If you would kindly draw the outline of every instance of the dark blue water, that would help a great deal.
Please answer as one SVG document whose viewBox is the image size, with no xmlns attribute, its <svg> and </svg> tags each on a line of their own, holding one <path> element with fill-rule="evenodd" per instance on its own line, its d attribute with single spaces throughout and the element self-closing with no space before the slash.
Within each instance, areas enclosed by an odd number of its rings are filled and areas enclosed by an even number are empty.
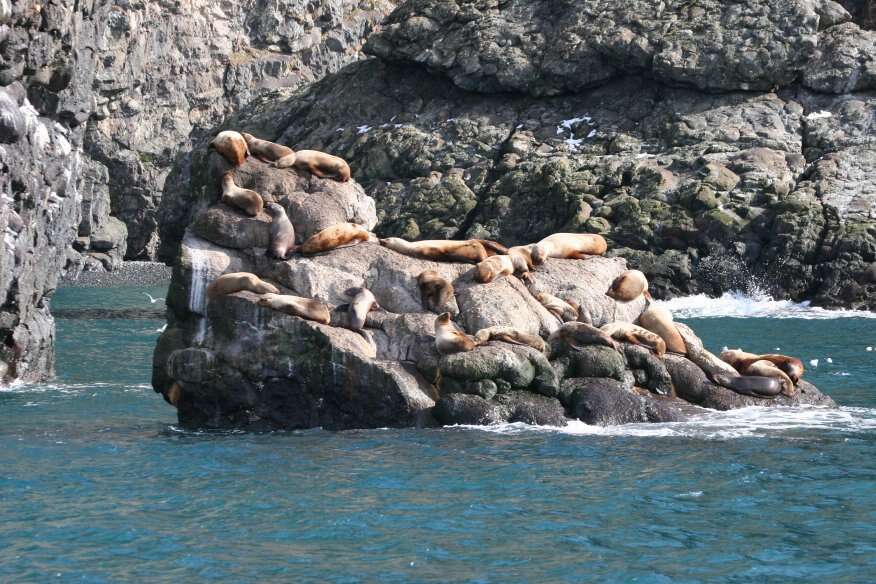
<svg viewBox="0 0 876 584">
<path fill-rule="evenodd" d="M 252 434 L 193 434 L 176 429 L 174 411 L 149 388 L 151 352 L 161 320 L 63 320 L 58 323 L 58 380 L 52 384 L 11 388 L 0 395 L 0 582 L 605 582 L 867 582 L 876 576 L 876 356 L 872 319 L 856 318 L 825 320 L 754 318 L 688 319 L 712 348 L 740 345 L 758 351 L 779 348 L 819 362 L 807 375 L 847 408 L 840 410 L 754 410 L 712 415 L 693 423 L 597 429 L 578 424 L 562 432 L 513 425 L 489 429 L 394 430 Z M 58 292 L 54 307 L 150 306 L 140 289 L 67 289 Z"/>
</svg>

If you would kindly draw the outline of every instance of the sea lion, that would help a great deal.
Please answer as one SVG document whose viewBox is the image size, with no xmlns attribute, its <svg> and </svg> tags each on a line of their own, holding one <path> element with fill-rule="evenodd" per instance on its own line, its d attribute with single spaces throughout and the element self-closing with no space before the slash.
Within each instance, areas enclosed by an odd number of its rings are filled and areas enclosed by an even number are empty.
<svg viewBox="0 0 876 584">
<path fill-rule="evenodd" d="M 675 328 L 683 338 L 687 351 L 687 358 L 695 364 L 707 374 L 710 378 L 714 378 L 714 375 L 721 374 L 732 376 L 738 376 L 739 374 L 732 366 L 722 360 L 717 356 L 705 349 L 702 342 L 690 327 L 682 323 L 675 323 Z"/>
<path fill-rule="evenodd" d="M 603 255 L 607 249 L 607 242 L 602 236 L 593 234 L 557 233 L 544 238 L 532 247 L 532 260 L 535 265 L 541 265 L 549 258 L 574 259 L 582 259 L 591 255 Z"/>
<path fill-rule="evenodd" d="M 729 364 L 737 371 L 743 375 L 770 377 L 778 379 L 783 386 L 782 393 L 790 397 L 795 396 L 796 390 L 792 378 L 770 360 L 763 359 L 758 355 L 740 350 L 725 350 L 720 355 L 720 359 Z"/>
<path fill-rule="evenodd" d="M 221 201 L 228 205 L 239 209 L 250 216 L 256 216 L 262 211 L 264 204 L 262 197 L 256 192 L 251 190 L 238 187 L 234 182 L 232 171 L 228 171 L 223 175 L 222 182 L 222 192 Z"/>
<path fill-rule="evenodd" d="M 483 283 L 489 283 L 499 277 L 511 275 L 514 273 L 514 265 L 510 256 L 506 255 L 494 255 L 485 259 L 477 264 L 476 268 L 475 281 Z"/>
<path fill-rule="evenodd" d="M 376 239 L 374 235 L 362 226 L 352 223 L 339 223 L 321 230 L 309 238 L 297 249 L 301 254 L 308 255 L 329 251 L 341 247 Z"/>
<path fill-rule="evenodd" d="M 536 335 L 529 334 L 512 327 L 504 326 L 492 326 L 478 331 L 474 336 L 479 345 L 492 340 L 501 341 L 513 344 L 529 346 L 543 353 L 546 348 L 546 343 L 542 338 Z"/>
<path fill-rule="evenodd" d="M 804 366 L 801 360 L 797 358 L 779 354 L 762 354 L 758 356 L 760 360 L 766 360 L 773 363 L 786 374 L 796 385 L 802 377 L 805 371 Z"/>
<path fill-rule="evenodd" d="M 371 291 L 363 287 L 357 287 L 345 290 L 345 295 L 351 298 L 351 302 L 348 308 L 350 327 L 355 330 L 361 330 L 364 328 L 367 314 L 371 310 L 380 308 L 379 304 Z"/>
<path fill-rule="evenodd" d="M 646 276 L 640 270 L 627 270 L 615 278 L 605 295 L 617 301 L 624 302 L 632 301 L 644 294 L 646 298 L 651 299 L 651 295 L 648 291 L 648 282 Z"/>
<path fill-rule="evenodd" d="M 576 321 L 579 315 L 578 310 L 569 303 L 547 292 L 540 292 L 534 296 L 544 307 L 562 322 Z"/>
<path fill-rule="evenodd" d="M 516 272 L 523 273 L 532 270 L 534 266 L 532 256 L 532 245 L 526 245 L 524 246 L 515 246 L 508 249 L 508 254 L 514 263 Z"/>
<path fill-rule="evenodd" d="M 638 323 L 641 327 L 657 334 L 665 341 L 667 350 L 676 353 L 683 355 L 687 353 L 687 348 L 681 335 L 676 328 L 671 313 L 664 307 L 652 304 L 639 316 Z"/>
<path fill-rule="evenodd" d="M 614 322 L 602 326 L 601 330 L 616 340 L 642 345 L 654 351 L 658 357 L 662 357 L 666 351 L 666 343 L 659 335 L 632 323 L 620 322 Z"/>
<path fill-rule="evenodd" d="M 268 203 L 263 210 L 272 218 L 270 237 L 270 246 L 269 250 L 272 255 L 279 259 L 287 259 L 291 252 L 295 251 L 295 234 L 294 227 L 289 219 L 284 208 L 280 205 L 276 203 Z"/>
<path fill-rule="evenodd" d="M 509 249 L 505 246 L 497 242 L 491 240 L 483 239 L 474 239 L 471 241 L 476 241 L 482 244 L 488 256 L 501 255 L 508 255 Z"/>
<path fill-rule="evenodd" d="M 451 320 L 451 316 L 449 312 L 445 312 L 437 317 L 434 324 L 435 330 L 435 345 L 438 352 L 442 354 L 447 354 L 470 351 L 477 347 L 479 343 L 474 340 L 469 336 Z"/>
<path fill-rule="evenodd" d="M 273 293 L 267 293 L 258 298 L 257 305 L 288 314 L 328 325 L 331 320 L 330 307 L 326 304 L 316 300 L 289 295 L 284 295 Z"/>
<path fill-rule="evenodd" d="M 417 276 L 417 280 L 421 295 L 423 305 L 429 310 L 436 313 L 451 312 L 451 314 L 458 313 L 458 308 L 456 304 L 453 286 L 449 281 L 444 278 L 435 270 L 425 270 Z M 448 304 L 452 304 L 452 310 L 448 309 Z"/>
<path fill-rule="evenodd" d="M 342 158 L 319 151 L 313 150 L 300 150 L 295 153 L 294 168 L 307 171 L 320 178 L 332 178 L 341 182 L 350 181 L 351 173 L 349 165 Z"/>
<path fill-rule="evenodd" d="M 772 398 L 779 394 L 782 390 L 782 384 L 776 379 L 771 377 L 751 376 L 731 376 L 724 374 L 716 374 L 711 377 L 716 384 L 729 389 L 739 394 L 763 398 Z"/>
<path fill-rule="evenodd" d="M 251 273 L 243 272 L 232 273 L 224 274 L 220 276 L 208 286 L 207 291 L 208 298 L 215 298 L 219 296 L 242 291 L 248 291 L 258 294 L 264 294 L 269 293 L 278 294 L 279 290 L 273 285 L 260 279 L 259 277 Z"/>
<path fill-rule="evenodd" d="M 378 240 L 382 245 L 399 253 L 413 257 L 436 261 L 442 261 L 479 263 L 490 256 L 481 242 L 477 240 L 427 240 L 412 242 L 397 237 L 391 237 Z"/>
<path fill-rule="evenodd" d="M 549 336 L 548 342 L 554 355 L 559 354 L 561 346 L 567 346 L 580 351 L 586 346 L 593 345 L 607 346 L 617 351 L 621 351 L 619 345 L 608 334 L 601 330 L 588 324 L 579 322 L 567 322 L 561 326 Z"/>
<path fill-rule="evenodd" d="M 291 148 L 265 140 L 260 139 L 248 133 L 242 133 L 250 153 L 263 162 L 271 164 L 274 168 L 288 168 L 293 166 L 296 160 L 296 154 Z"/>
<path fill-rule="evenodd" d="M 221 131 L 209 144 L 208 149 L 213 149 L 223 156 L 226 160 L 234 166 L 239 166 L 244 162 L 249 153 L 247 142 L 241 134 L 235 131 Z"/>
</svg>

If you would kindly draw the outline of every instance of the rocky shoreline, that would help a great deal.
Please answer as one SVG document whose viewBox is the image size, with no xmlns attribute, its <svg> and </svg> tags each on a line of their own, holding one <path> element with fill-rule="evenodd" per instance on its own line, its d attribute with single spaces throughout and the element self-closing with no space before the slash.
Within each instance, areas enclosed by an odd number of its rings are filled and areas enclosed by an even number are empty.
<svg viewBox="0 0 876 584">
<path fill-rule="evenodd" d="M 179 423 L 189 427 L 263 430 L 319 427 L 334 429 L 518 422 L 564 426 L 570 417 L 594 424 L 682 421 L 706 408 L 728 409 L 753 405 L 834 405 L 832 400 L 802 379 L 793 397 L 764 398 L 741 395 L 711 382 L 701 368 L 680 354 L 659 358 L 640 345 L 621 343 L 619 349 L 590 345 L 570 350 L 552 336 L 562 323 L 533 296 L 532 288 L 572 300 L 596 327 L 615 321 L 633 323 L 645 308 L 645 298 L 619 303 L 604 294 L 627 266 L 623 258 L 591 256 L 587 259 L 549 259 L 531 272 L 527 285 L 513 274 L 482 284 L 473 264 L 420 259 L 402 254 L 376 242 L 364 242 L 313 255 L 296 254 L 286 260 L 270 257 L 271 221 L 265 213 L 252 216 L 224 203 L 213 203 L 198 212 L 183 238 L 168 295 L 168 326 L 158 341 L 154 357 L 153 388 L 178 409 Z M 327 227 L 351 221 L 371 230 L 378 221 L 374 202 L 356 182 L 335 182 L 292 169 L 279 169 L 251 157 L 234 169 L 218 153 L 210 152 L 203 170 L 218 194 L 220 178 L 230 171 L 237 186 L 261 193 L 266 202 L 281 204 L 294 226 L 299 244 Z M 453 285 L 458 312 L 455 322 L 471 333 L 499 325 L 552 341 L 546 353 L 530 346 L 492 340 L 466 352 L 443 354 L 436 346 L 435 315 L 423 300 L 417 278 L 425 270 L 434 270 Z M 207 292 L 220 275 L 251 272 L 284 294 L 322 302 L 332 308 L 328 325 L 260 305 L 260 294 L 245 290 L 216 296 Z M 370 289 L 382 309 L 367 313 L 364 331 L 351 330 L 346 291 L 356 286 Z"/>
</svg>

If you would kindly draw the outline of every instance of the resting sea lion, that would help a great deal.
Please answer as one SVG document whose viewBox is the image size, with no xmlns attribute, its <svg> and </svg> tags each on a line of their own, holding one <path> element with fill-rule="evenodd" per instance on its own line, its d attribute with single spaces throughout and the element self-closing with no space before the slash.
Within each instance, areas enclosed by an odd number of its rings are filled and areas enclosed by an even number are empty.
<svg viewBox="0 0 876 584">
<path fill-rule="evenodd" d="M 271 163 L 276 168 L 288 168 L 294 165 L 296 158 L 296 154 L 291 148 L 265 140 L 260 139 L 248 133 L 241 133 L 244 139 L 251 155 L 266 163 Z"/>
<path fill-rule="evenodd" d="M 357 287 L 346 290 L 345 295 L 352 299 L 348 309 L 350 325 L 353 330 L 362 330 L 365 324 L 367 313 L 373 309 L 379 309 L 380 307 L 373 293 L 369 290 L 363 287 Z"/>
<path fill-rule="evenodd" d="M 478 343 L 471 338 L 454 323 L 451 319 L 450 313 L 446 312 L 437 317 L 434 324 L 435 330 L 435 343 L 437 351 L 442 354 L 447 354 L 470 351 L 477 347 Z"/>
<path fill-rule="evenodd" d="M 486 251 L 488 256 L 501 255 L 508 255 L 509 249 L 503 245 L 497 242 L 491 240 L 483 239 L 475 239 L 471 241 L 476 241 L 482 244 Z"/>
<path fill-rule="evenodd" d="M 687 351 L 687 358 L 695 364 L 701 369 L 711 378 L 718 374 L 722 374 L 732 376 L 738 376 L 739 374 L 732 366 L 723 361 L 715 355 L 704 348 L 702 342 L 693 331 L 690 327 L 682 323 L 675 323 L 675 328 L 683 338 Z"/>
<path fill-rule="evenodd" d="M 272 293 L 268 293 L 261 296 L 257 301 L 258 305 L 288 314 L 328 325 L 331 320 L 330 307 L 326 304 L 316 300 L 289 295 L 284 295 Z"/>
<path fill-rule="evenodd" d="M 588 324 L 579 322 L 567 322 L 561 326 L 549 336 L 548 341 L 553 354 L 557 354 L 562 346 L 567 346 L 580 351 L 586 346 L 593 345 L 606 346 L 620 352 L 620 347 L 608 334 L 601 330 Z"/>
<path fill-rule="evenodd" d="M 476 267 L 475 281 L 483 283 L 489 283 L 499 277 L 511 275 L 514 273 L 514 265 L 510 256 L 506 255 L 493 255 L 478 263 Z"/>
<path fill-rule="evenodd" d="M 265 207 L 265 211 L 272 219 L 270 237 L 270 253 L 275 257 L 281 259 L 287 259 L 291 252 L 295 251 L 295 233 L 294 228 L 283 207 L 276 203 L 268 203 Z"/>
<path fill-rule="evenodd" d="M 550 312 L 562 322 L 568 322 L 577 320 L 579 315 L 577 308 L 573 306 L 569 303 L 551 294 L 542 292 L 535 295 L 535 298 Z"/>
<path fill-rule="evenodd" d="M 715 374 L 712 379 L 716 384 L 730 389 L 737 393 L 754 397 L 771 398 L 779 394 L 782 390 L 782 384 L 776 379 L 771 377 L 751 376 L 731 376 L 724 374 Z"/>
<path fill-rule="evenodd" d="M 493 326 L 478 331 L 474 337 L 478 344 L 483 344 L 491 340 L 495 340 L 515 344 L 529 346 L 541 352 L 545 351 L 546 345 L 543 339 L 539 336 L 526 333 L 512 327 L 502 326 Z"/>
<path fill-rule="evenodd" d="M 665 341 L 667 350 L 680 354 L 687 354 L 687 348 L 681 335 L 676 328 L 671 313 L 664 307 L 652 304 L 640 315 L 638 321 L 639 325 L 648 330 L 657 334 Z"/>
<path fill-rule="evenodd" d="M 449 281 L 444 278 L 435 270 L 426 270 L 418 275 L 417 280 L 421 295 L 423 305 L 429 310 L 436 313 L 451 312 L 451 314 L 458 313 L 458 308 L 456 304 L 453 286 Z M 449 303 L 452 303 L 453 310 L 448 309 Z"/>
<path fill-rule="evenodd" d="M 541 265 L 549 258 L 574 259 L 582 259 L 590 255 L 603 255 L 607 249 L 607 244 L 603 236 L 591 234 L 557 233 L 543 239 L 532 247 L 532 260 L 535 265 Z"/>
<path fill-rule="evenodd" d="M 294 167 L 298 169 L 307 171 L 320 178 L 332 178 L 338 181 L 343 182 L 349 181 L 351 176 L 350 168 L 346 161 L 339 157 L 315 150 L 300 150 L 295 153 Z"/>
<path fill-rule="evenodd" d="M 725 350 L 720 355 L 721 360 L 729 364 L 740 373 L 744 375 L 771 377 L 778 379 L 783 386 L 782 393 L 790 397 L 796 394 L 796 389 L 792 380 L 786 373 L 770 360 L 763 359 L 758 355 L 740 350 Z"/>
<path fill-rule="evenodd" d="M 408 256 L 437 261 L 450 261 L 478 263 L 486 259 L 489 255 L 481 242 L 477 240 L 426 240 L 414 242 L 410 242 L 400 238 L 392 237 L 380 240 L 381 245 Z"/>
<path fill-rule="evenodd" d="M 224 274 L 220 276 L 208 286 L 207 291 L 208 298 L 215 298 L 219 296 L 242 291 L 248 291 L 258 294 L 272 293 L 276 294 L 280 292 L 275 286 L 262 280 L 257 276 L 251 273 L 241 272 Z"/>
<path fill-rule="evenodd" d="M 508 254 L 514 262 L 516 272 L 524 273 L 527 272 L 533 268 L 532 249 L 532 245 L 528 245 L 524 246 L 515 246 L 508 249 Z"/>
<path fill-rule="evenodd" d="M 300 254 L 309 255 L 329 251 L 339 247 L 346 246 L 375 239 L 374 235 L 362 226 L 352 223 L 338 223 L 322 230 L 313 235 L 304 242 L 299 248 Z"/>
<path fill-rule="evenodd" d="M 216 151 L 220 154 L 230 163 L 234 166 L 239 166 L 244 162 L 249 152 L 246 141 L 242 135 L 235 131 L 222 131 L 210 142 L 208 148 Z"/>
<path fill-rule="evenodd" d="M 263 199 L 257 192 L 239 187 L 234 183 L 232 171 L 228 171 L 223 175 L 222 184 L 222 193 L 221 202 L 239 209 L 251 216 L 256 216 L 262 211 L 264 204 Z"/>
<path fill-rule="evenodd" d="M 648 282 L 646 276 L 640 270 L 627 270 L 615 278 L 605 295 L 617 301 L 629 302 L 644 294 L 646 298 L 652 299 L 648 290 Z"/>
<path fill-rule="evenodd" d="M 801 360 L 797 358 L 779 354 L 762 354 L 758 355 L 759 359 L 770 361 L 785 373 L 796 384 L 802 377 L 805 371 L 804 366 Z"/>
<path fill-rule="evenodd" d="M 639 326 L 630 323 L 622 322 L 615 322 L 601 326 L 601 330 L 616 340 L 642 345 L 654 351 L 657 356 L 662 357 L 666 351 L 666 343 L 660 336 Z"/>
</svg>

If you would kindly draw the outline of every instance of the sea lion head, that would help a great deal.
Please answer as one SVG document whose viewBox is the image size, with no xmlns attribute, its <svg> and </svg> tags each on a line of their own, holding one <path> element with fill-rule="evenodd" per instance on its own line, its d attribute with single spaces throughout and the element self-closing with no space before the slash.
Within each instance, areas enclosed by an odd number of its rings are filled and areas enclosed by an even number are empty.
<svg viewBox="0 0 876 584">
<path fill-rule="evenodd" d="M 451 314 L 448 312 L 444 312 L 437 317 L 435 323 L 437 325 L 444 325 L 448 324 L 451 320 Z"/>
<path fill-rule="evenodd" d="M 264 210 L 269 216 L 274 217 L 279 217 L 285 214 L 285 210 L 282 206 L 277 203 L 272 203 L 265 204 Z"/>
<path fill-rule="evenodd" d="M 534 244 L 531 250 L 532 260 L 534 265 L 540 265 L 544 263 L 547 259 L 547 251 L 544 245 L 538 244 Z"/>
</svg>

